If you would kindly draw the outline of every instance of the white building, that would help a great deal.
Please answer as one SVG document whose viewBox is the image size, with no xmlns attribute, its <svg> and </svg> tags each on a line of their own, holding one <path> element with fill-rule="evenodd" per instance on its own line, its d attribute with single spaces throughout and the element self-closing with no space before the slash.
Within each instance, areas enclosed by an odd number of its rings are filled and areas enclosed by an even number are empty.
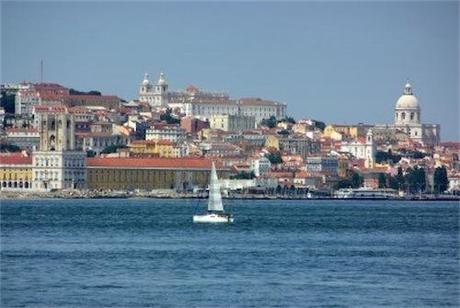
<svg viewBox="0 0 460 308">
<path fill-rule="evenodd" d="M 34 190 L 39 190 L 48 191 L 52 189 L 81 189 L 86 187 L 86 152 L 75 150 L 75 125 L 74 116 L 68 112 L 67 108 L 60 106 L 36 106 L 35 109 L 40 137 L 40 150 L 32 152 L 32 186 Z"/>
<path fill-rule="evenodd" d="M 253 129 L 255 128 L 255 117 L 251 116 L 233 115 L 224 114 L 222 115 L 213 115 L 210 120 L 210 128 L 216 129 L 220 129 L 224 131 L 237 131 Z"/>
<path fill-rule="evenodd" d="M 376 146 L 373 140 L 373 136 L 372 129 L 367 132 L 365 140 L 358 139 L 351 142 L 343 142 L 341 146 L 341 151 L 350 153 L 356 158 L 365 160 L 365 164 L 366 168 L 371 168 L 374 166 L 376 150 Z"/>
<path fill-rule="evenodd" d="M 145 72 L 144 79 L 140 85 L 139 96 L 139 101 L 148 103 L 151 107 L 162 107 L 167 106 L 168 102 L 168 85 L 163 72 L 161 72 L 158 80 L 156 84 L 152 84 L 149 79 L 149 75 Z"/>
<path fill-rule="evenodd" d="M 375 135 L 381 135 L 383 131 L 388 135 L 391 131 L 393 135 L 402 132 L 405 134 L 413 141 L 425 145 L 437 145 L 440 141 L 440 124 L 427 124 L 421 123 L 421 107 L 418 100 L 413 91 L 411 84 L 406 83 L 402 94 L 397 100 L 394 111 L 394 124 L 386 125 L 388 124 L 378 125 L 375 126 Z"/>
<path fill-rule="evenodd" d="M 421 109 L 417 97 L 414 95 L 411 84 L 407 83 L 404 89 L 403 95 L 397 100 L 395 108 L 395 120 L 394 124 L 395 128 L 405 132 L 412 140 L 424 144 L 434 145 L 440 142 L 440 124 L 421 124 Z"/>
<path fill-rule="evenodd" d="M 17 91 L 15 98 L 15 113 L 21 115 L 32 114 L 33 108 L 34 106 L 39 104 L 40 100 L 39 94 L 34 88 L 32 84 L 27 84 L 22 88 Z"/>
<path fill-rule="evenodd" d="M 8 143 L 18 146 L 23 149 L 26 149 L 30 151 L 34 150 L 38 147 L 40 139 L 39 133 L 37 129 L 33 128 L 7 128 L 5 130 Z"/>
<path fill-rule="evenodd" d="M 260 123 L 263 119 L 267 119 L 273 116 L 278 119 L 285 118 L 286 114 L 287 105 L 285 103 L 275 102 L 277 101 L 266 100 L 259 98 L 242 98 L 237 101 L 239 108 L 239 114 L 247 116 L 255 116 L 256 123 Z"/>
<path fill-rule="evenodd" d="M 335 157 L 313 156 L 309 157 L 307 157 L 306 162 L 306 171 L 312 173 L 320 173 L 332 176 L 337 176 L 338 172 L 338 159 Z"/>
<path fill-rule="evenodd" d="M 159 124 L 161 125 L 155 125 L 150 128 L 146 130 L 146 140 L 168 140 L 175 143 L 180 143 L 185 142 L 187 134 L 185 129 L 177 125 L 165 125 Z"/>
<path fill-rule="evenodd" d="M 196 100 L 190 101 L 184 104 L 184 113 L 188 116 L 192 116 L 209 119 L 216 115 L 232 115 L 251 116 L 255 118 L 255 122 L 258 123 L 264 119 L 270 118 L 272 116 L 278 118 L 282 118 L 286 116 L 286 104 L 268 100 L 264 100 L 259 98 L 244 98 L 237 100 Z"/>
<path fill-rule="evenodd" d="M 256 177 L 258 177 L 270 171 L 271 169 L 271 164 L 269 159 L 264 156 L 260 156 L 262 157 L 256 159 L 252 159 L 251 162 L 250 168 L 254 173 Z"/>
<path fill-rule="evenodd" d="M 186 90 L 172 91 L 168 90 L 168 84 L 162 72 L 156 84 L 152 84 L 146 73 L 144 79 L 141 83 L 139 89 L 139 101 L 146 102 L 152 107 L 169 107 L 177 110 L 187 116 L 192 116 L 210 120 L 213 115 L 232 115 L 253 116 L 257 124 L 263 119 L 272 117 L 281 118 L 285 117 L 287 105 L 283 103 L 257 98 L 244 98 L 236 100 L 231 99 L 227 93 L 223 92 L 214 92 L 201 90 L 194 86 L 189 86 Z"/>
</svg>

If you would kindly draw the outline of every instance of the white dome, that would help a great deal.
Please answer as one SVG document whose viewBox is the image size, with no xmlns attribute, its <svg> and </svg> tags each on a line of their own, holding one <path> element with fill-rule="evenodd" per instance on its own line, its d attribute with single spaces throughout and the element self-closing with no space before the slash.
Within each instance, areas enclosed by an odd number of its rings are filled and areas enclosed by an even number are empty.
<svg viewBox="0 0 460 308">
<path fill-rule="evenodd" d="M 161 72 L 160 75 L 159 79 L 157 84 L 160 85 L 166 85 L 167 83 L 163 72 Z"/>
<path fill-rule="evenodd" d="M 403 94 L 398 100 L 396 104 L 396 108 L 399 109 L 417 109 L 419 108 L 418 99 L 413 95 L 409 95 Z"/>
<path fill-rule="evenodd" d="M 405 86 L 403 95 L 398 99 L 396 105 L 396 109 L 419 109 L 419 105 L 418 100 L 412 91 L 412 87 L 408 82 Z"/>
<path fill-rule="evenodd" d="M 148 78 L 149 77 L 147 73 L 145 73 L 144 78 L 143 82 L 142 80 L 142 85 L 146 86 L 150 84 L 150 82 Z"/>
</svg>

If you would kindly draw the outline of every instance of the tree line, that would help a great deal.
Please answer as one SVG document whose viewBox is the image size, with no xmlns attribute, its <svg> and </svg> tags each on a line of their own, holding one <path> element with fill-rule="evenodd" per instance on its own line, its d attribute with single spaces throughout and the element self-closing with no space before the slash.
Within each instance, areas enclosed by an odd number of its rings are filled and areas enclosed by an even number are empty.
<svg viewBox="0 0 460 308">
<path fill-rule="evenodd" d="M 426 173 L 424 168 L 415 166 L 415 167 L 407 169 L 405 175 L 403 172 L 401 167 L 398 168 L 398 173 L 394 176 L 388 174 L 380 173 L 378 178 L 379 188 L 390 188 L 398 190 L 408 191 L 410 193 L 422 193 L 427 191 Z M 447 174 L 447 170 L 445 166 L 435 168 L 433 180 L 433 192 L 437 194 L 442 193 L 448 189 L 449 182 Z"/>
</svg>

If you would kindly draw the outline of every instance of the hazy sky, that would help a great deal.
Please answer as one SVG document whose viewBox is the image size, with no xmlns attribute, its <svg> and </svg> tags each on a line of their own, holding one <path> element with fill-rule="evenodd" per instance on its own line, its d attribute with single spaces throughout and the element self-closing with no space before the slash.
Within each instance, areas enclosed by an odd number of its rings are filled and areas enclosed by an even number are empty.
<svg viewBox="0 0 460 308">
<path fill-rule="evenodd" d="M 459 29 L 459 2 L 291 2 L 233 2 L 223 3 L 201 2 L 128 2 L 2 2 L 1 66 L 2 82 L 35 81 L 39 79 L 40 58 L 45 62 L 44 79 L 82 90 L 96 89 L 108 94 L 115 94 L 127 99 L 137 98 L 138 85 L 147 71 L 156 78 L 163 69 L 172 89 L 184 88 L 190 84 L 212 90 L 226 90 L 232 97 L 255 96 L 288 102 L 288 113 L 296 118 L 314 118 L 330 123 L 392 123 L 394 103 L 401 93 L 408 77 L 422 106 L 422 121 L 429 123 L 441 123 L 442 139 L 459 140 Z"/>
</svg>

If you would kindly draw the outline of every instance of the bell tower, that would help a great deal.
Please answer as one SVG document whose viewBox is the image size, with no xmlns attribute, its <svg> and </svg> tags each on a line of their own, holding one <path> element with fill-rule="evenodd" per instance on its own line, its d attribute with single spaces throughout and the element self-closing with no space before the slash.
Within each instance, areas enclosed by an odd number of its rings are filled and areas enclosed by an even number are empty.
<svg viewBox="0 0 460 308">
<path fill-rule="evenodd" d="M 55 106 L 39 106 L 36 111 L 38 123 L 38 127 L 40 138 L 40 151 L 54 151 L 58 152 L 75 150 L 75 124 L 73 115 L 62 111 L 67 111 L 65 107 Z M 44 110 L 45 107 L 48 110 Z"/>
</svg>

